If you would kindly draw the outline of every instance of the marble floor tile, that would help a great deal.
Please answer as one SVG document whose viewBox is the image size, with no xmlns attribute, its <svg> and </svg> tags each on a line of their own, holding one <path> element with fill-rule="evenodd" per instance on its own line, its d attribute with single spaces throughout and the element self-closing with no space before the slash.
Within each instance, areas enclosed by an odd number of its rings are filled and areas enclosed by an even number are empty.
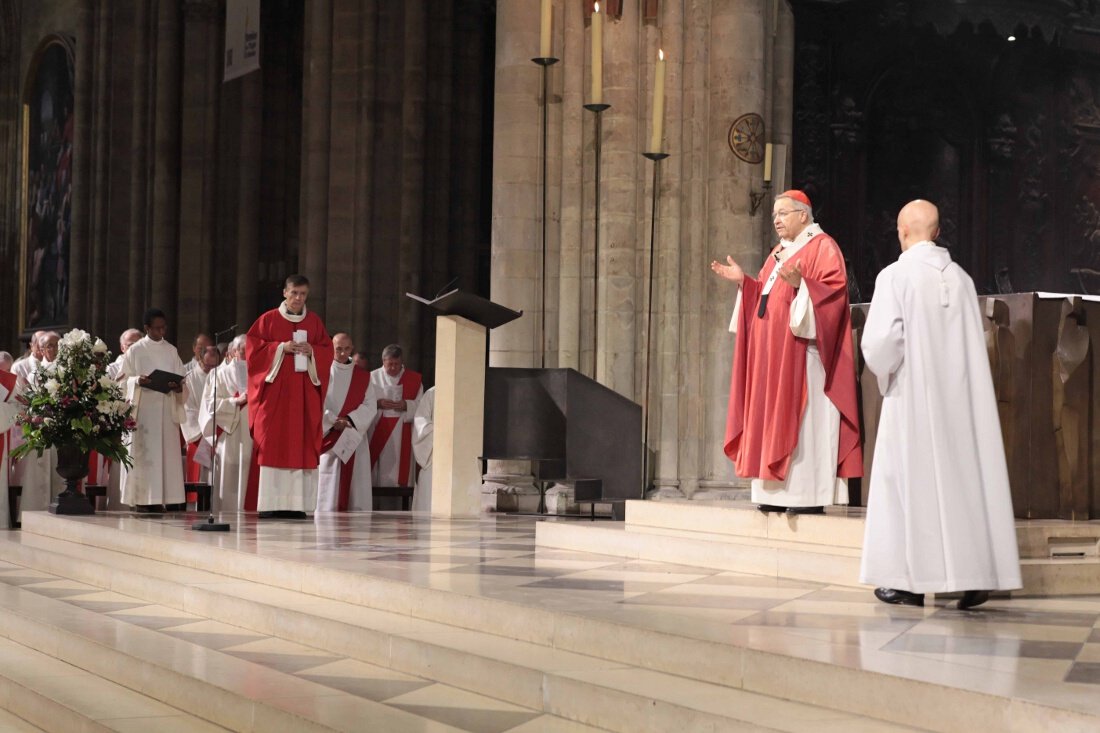
<svg viewBox="0 0 1100 733">
<path fill-rule="evenodd" d="M 539 714 L 523 708 L 445 685 L 435 684 L 405 694 L 387 701 L 387 705 L 474 733 L 502 733 L 537 718 Z"/>
</svg>

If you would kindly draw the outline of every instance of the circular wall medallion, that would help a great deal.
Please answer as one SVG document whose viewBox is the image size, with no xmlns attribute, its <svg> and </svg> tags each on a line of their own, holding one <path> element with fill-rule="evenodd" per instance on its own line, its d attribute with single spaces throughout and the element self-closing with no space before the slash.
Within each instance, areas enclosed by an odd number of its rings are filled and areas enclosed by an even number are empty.
<svg viewBox="0 0 1100 733">
<path fill-rule="evenodd" d="M 748 113 L 737 118 L 731 125 L 728 135 L 728 143 L 731 150 L 737 157 L 751 164 L 761 163 L 764 157 L 765 145 L 764 133 L 765 129 L 763 118 L 759 114 L 753 113 Z"/>
</svg>

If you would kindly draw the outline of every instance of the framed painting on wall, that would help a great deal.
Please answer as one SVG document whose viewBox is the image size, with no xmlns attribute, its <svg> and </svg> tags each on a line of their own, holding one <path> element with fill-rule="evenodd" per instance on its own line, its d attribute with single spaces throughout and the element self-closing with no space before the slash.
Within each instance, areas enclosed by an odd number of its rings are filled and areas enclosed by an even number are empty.
<svg viewBox="0 0 1100 733">
<path fill-rule="evenodd" d="M 19 322 L 24 333 L 48 328 L 63 327 L 68 323 L 69 261 L 71 227 L 74 106 L 74 44 L 71 38 L 56 34 L 48 36 L 39 44 L 29 67 L 23 90 L 22 182 Z"/>
</svg>

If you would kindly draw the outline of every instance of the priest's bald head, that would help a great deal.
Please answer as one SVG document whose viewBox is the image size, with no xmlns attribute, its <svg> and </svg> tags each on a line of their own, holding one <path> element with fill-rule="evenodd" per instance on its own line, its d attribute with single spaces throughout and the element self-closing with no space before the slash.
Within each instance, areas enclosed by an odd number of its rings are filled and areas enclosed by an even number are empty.
<svg viewBox="0 0 1100 733">
<path fill-rule="evenodd" d="M 918 199 L 906 204 L 899 213 L 897 220 L 897 228 L 898 238 L 903 252 L 913 245 L 923 241 L 932 241 L 939 235 L 939 216 L 937 207 L 927 201 Z"/>
<path fill-rule="evenodd" d="M 788 190 L 778 195 L 773 206 L 773 224 L 779 237 L 789 241 L 793 240 L 807 227 L 814 222 L 811 203 L 807 195 L 799 190 Z"/>
<path fill-rule="evenodd" d="M 0 351 L 0 371 L 11 372 L 14 363 L 14 359 L 10 353 L 5 351 Z"/>
<path fill-rule="evenodd" d="M 336 363 L 345 364 L 350 363 L 351 357 L 355 350 L 353 341 L 348 334 L 340 332 L 332 337 Z"/>
</svg>

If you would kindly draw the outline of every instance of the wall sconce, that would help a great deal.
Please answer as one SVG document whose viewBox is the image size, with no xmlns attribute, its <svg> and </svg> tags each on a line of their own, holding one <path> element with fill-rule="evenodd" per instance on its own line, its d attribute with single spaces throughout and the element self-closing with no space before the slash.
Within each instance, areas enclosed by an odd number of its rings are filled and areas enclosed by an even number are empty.
<svg viewBox="0 0 1100 733">
<path fill-rule="evenodd" d="M 761 205 L 770 192 L 771 188 L 773 153 L 773 146 L 770 142 L 765 145 L 764 166 L 764 180 L 762 190 L 759 192 L 750 191 L 750 216 L 755 216 Z"/>
</svg>

